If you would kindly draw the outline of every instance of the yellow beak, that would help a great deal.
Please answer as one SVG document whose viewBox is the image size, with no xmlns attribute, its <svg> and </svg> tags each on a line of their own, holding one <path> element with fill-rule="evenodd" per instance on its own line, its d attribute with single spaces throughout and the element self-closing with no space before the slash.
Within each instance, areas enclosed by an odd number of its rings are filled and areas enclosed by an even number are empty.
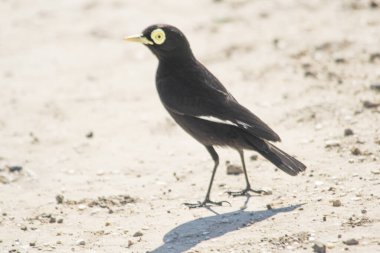
<svg viewBox="0 0 380 253">
<path fill-rule="evenodd" d="M 154 43 L 145 37 L 141 34 L 136 35 L 128 36 L 127 36 L 123 39 L 130 42 L 135 42 L 142 43 L 148 45 L 153 45 Z"/>
</svg>

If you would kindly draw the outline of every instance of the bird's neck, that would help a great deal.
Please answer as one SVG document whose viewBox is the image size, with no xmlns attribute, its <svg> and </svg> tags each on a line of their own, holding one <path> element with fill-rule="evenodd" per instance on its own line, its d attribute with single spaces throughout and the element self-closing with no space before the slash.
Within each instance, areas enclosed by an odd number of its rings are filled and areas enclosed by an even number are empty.
<svg viewBox="0 0 380 253">
<path fill-rule="evenodd" d="M 188 66 L 196 63 L 196 61 L 197 61 L 192 53 L 193 52 L 189 52 L 185 54 L 181 54 L 175 55 L 177 54 L 162 56 L 159 57 L 158 56 L 160 65 L 170 66 L 174 68 L 186 66 Z"/>
<path fill-rule="evenodd" d="M 193 66 L 197 61 L 194 56 L 192 52 L 190 51 L 189 53 L 176 55 L 175 54 L 171 55 L 167 55 L 163 57 L 159 57 L 159 66 L 160 66 L 166 69 L 171 69 L 173 70 L 187 68 Z"/>
</svg>

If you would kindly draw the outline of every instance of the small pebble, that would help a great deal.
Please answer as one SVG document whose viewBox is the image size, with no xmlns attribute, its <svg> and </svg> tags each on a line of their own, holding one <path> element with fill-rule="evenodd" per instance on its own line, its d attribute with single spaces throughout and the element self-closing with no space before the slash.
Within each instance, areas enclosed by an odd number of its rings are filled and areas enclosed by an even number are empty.
<svg viewBox="0 0 380 253">
<path fill-rule="evenodd" d="M 356 245 L 360 244 L 358 243 L 360 242 L 356 239 L 352 238 L 353 239 L 350 239 L 343 241 L 343 243 L 349 246 Z"/>
<path fill-rule="evenodd" d="M 377 91 L 380 91 L 380 83 L 374 83 L 370 85 L 370 88 Z"/>
<path fill-rule="evenodd" d="M 329 140 L 325 142 L 325 148 L 340 147 L 340 142 L 336 140 Z"/>
<path fill-rule="evenodd" d="M 9 166 L 8 168 L 11 173 L 18 172 L 19 172 L 24 168 L 21 166 Z"/>
<path fill-rule="evenodd" d="M 52 217 L 49 219 L 49 223 L 55 223 L 56 222 L 56 218 Z"/>
<path fill-rule="evenodd" d="M 57 203 L 58 204 L 62 204 L 64 200 L 64 196 L 60 194 L 58 194 L 58 196 L 57 194 L 55 198 Z"/>
<path fill-rule="evenodd" d="M 324 182 L 320 181 L 316 181 L 314 182 L 315 186 L 320 186 L 324 185 Z"/>
<path fill-rule="evenodd" d="M 371 55 L 370 53 L 369 61 L 373 63 L 374 62 L 377 60 L 380 60 L 380 53 L 372 53 Z"/>
<path fill-rule="evenodd" d="M 379 7 L 379 4 L 375 1 L 373 0 L 372 2 L 371 0 L 369 6 L 374 9 Z"/>
<path fill-rule="evenodd" d="M 86 134 L 86 138 L 93 138 L 94 135 L 92 131 L 91 131 Z"/>
<path fill-rule="evenodd" d="M 250 158 L 251 161 L 256 161 L 258 159 L 258 155 L 251 155 Z"/>
<path fill-rule="evenodd" d="M 30 241 L 29 246 L 33 247 L 36 246 L 36 242 L 31 242 Z"/>
<path fill-rule="evenodd" d="M 263 188 L 262 189 L 262 193 L 260 194 L 265 195 L 272 195 L 273 193 L 272 189 L 270 188 L 265 187 Z"/>
<path fill-rule="evenodd" d="M 62 224 L 63 223 L 63 219 L 61 218 L 60 217 L 57 221 L 57 223 Z"/>
<path fill-rule="evenodd" d="M 240 166 L 230 164 L 228 165 L 227 166 L 227 175 L 238 175 L 242 173 L 243 173 L 243 171 Z"/>
<path fill-rule="evenodd" d="M 128 242 L 128 247 L 127 245 L 128 248 L 132 246 L 133 244 L 133 243 L 130 239 Z"/>
<path fill-rule="evenodd" d="M 272 208 L 273 207 L 269 204 L 267 204 L 266 207 L 268 210 L 271 210 Z"/>
<path fill-rule="evenodd" d="M 357 156 L 361 155 L 362 153 L 360 149 L 356 147 L 353 147 L 351 150 L 351 154 Z"/>
<path fill-rule="evenodd" d="M 76 245 L 80 246 L 84 246 L 86 244 L 85 240 L 81 239 L 80 239 L 76 241 Z"/>
<path fill-rule="evenodd" d="M 134 233 L 133 236 L 134 237 L 139 237 L 143 236 L 143 233 L 139 231 L 138 231 Z"/>
<path fill-rule="evenodd" d="M 363 101 L 363 105 L 364 107 L 369 109 L 371 108 L 375 108 L 379 106 L 380 106 L 380 103 L 376 103 L 369 101 L 365 100 L 367 101 Z"/>
<path fill-rule="evenodd" d="M 352 129 L 348 128 L 344 130 L 344 136 L 352 136 L 354 133 Z"/>
<path fill-rule="evenodd" d="M 320 242 L 315 242 L 312 248 L 313 248 L 313 252 L 318 253 L 326 253 L 326 245 Z"/>
<path fill-rule="evenodd" d="M 340 207 L 342 204 L 340 200 L 333 200 L 332 205 L 333 203 L 333 207 Z"/>
<path fill-rule="evenodd" d="M 88 207 L 87 206 L 83 204 L 79 204 L 81 205 L 78 205 L 78 209 L 80 210 L 84 210 Z"/>
</svg>

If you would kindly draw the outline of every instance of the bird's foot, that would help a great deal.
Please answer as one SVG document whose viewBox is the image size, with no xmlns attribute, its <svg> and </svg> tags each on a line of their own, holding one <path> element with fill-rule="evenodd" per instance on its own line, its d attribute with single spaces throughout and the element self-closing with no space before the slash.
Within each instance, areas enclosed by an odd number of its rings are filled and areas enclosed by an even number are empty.
<svg viewBox="0 0 380 253">
<path fill-rule="evenodd" d="M 251 187 L 247 187 L 247 188 L 241 191 L 234 192 L 232 191 L 227 191 L 227 194 L 233 197 L 244 196 L 248 196 L 249 194 L 249 192 L 251 192 L 262 195 L 270 195 L 270 192 L 260 189 L 252 189 Z"/>
<path fill-rule="evenodd" d="M 183 203 L 183 204 L 191 209 L 193 208 L 208 207 L 213 205 L 218 206 L 223 206 L 224 202 L 225 203 L 231 206 L 231 204 L 227 201 L 222 201 L 216 202 L 210 200 L 210 199 L 206 199 L 202 202 L 198 201 L 197 203 Z"/>
</svg>

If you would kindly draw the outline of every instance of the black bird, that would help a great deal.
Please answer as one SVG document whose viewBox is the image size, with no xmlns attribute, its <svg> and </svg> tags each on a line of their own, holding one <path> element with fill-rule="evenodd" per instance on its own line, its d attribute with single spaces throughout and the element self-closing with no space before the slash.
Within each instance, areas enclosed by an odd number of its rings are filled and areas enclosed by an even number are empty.
<svg viewBox="0 0 380 253">
<path fill-rule="evenodd" d="M 139 42 L 147 46 L 159 60 L 156 76 L 156 87 L 163 105 L 176 122 L 189 134 L 206 147 L 214 162 L 212 175 L 204 201 L 194 204 L 184 203 L 190 207 L 202 207 L 208 204 L 221 205 L 227 201 L 215 202 L 210 200 L 210 193 L 213 181 L 219 162 L 219 157 L 213 146 L 226 146 L 236 149 L 240 156 L 246 183 L 246 188 L 238 192 L 228 192 L 233 196 L 245 195 L 250 192 L 260 193 L 264 191 L 252 189 L 249 182 L 243 154 L 243 149 L 255 150 L 279 168 L 290 175 L 294 176 L 306 169 L 305 165 L 293 157 L 271 144 L 270 141 L 275 142 L 280 141 L 280 137 L 266 124 L 254 114 L 240 104 L 236 100 L 213 74 L 209 71 L 194 57 L 188 41 L 183 33 L 174 26 L 163 24 L 157 24 L 148 27 L 139 35 L 126 37 L 126 41 Z"/>
</svg>

